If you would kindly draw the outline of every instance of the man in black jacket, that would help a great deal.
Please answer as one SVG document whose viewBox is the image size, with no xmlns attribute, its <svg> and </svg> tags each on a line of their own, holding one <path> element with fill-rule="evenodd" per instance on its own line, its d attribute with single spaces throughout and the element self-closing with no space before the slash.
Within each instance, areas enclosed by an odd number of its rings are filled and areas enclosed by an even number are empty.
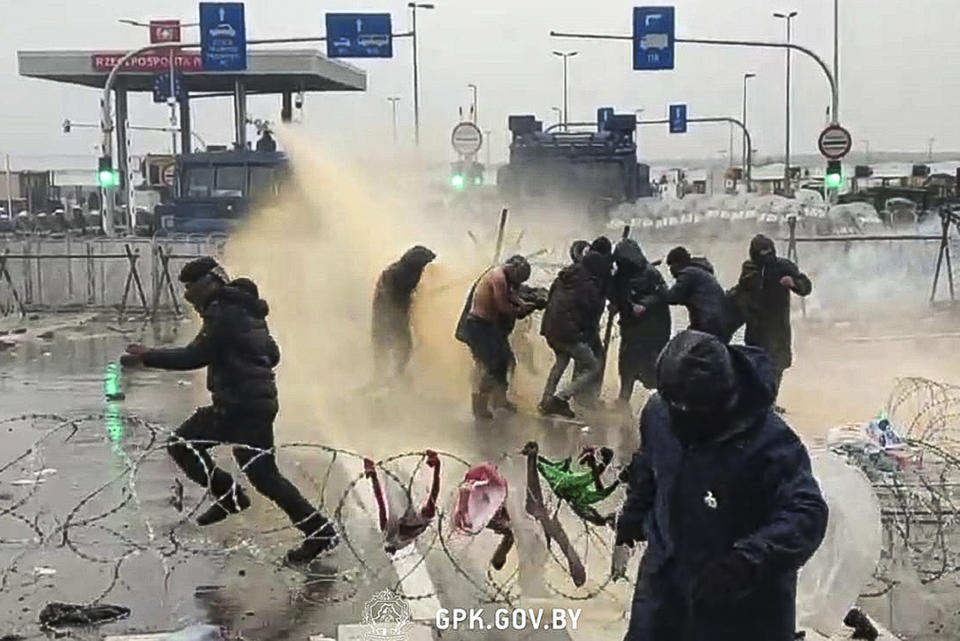
<svg viewBox="0 0 960 641">
<path fill-rule="evenodd" d="M 828 510 L 812 471 L 807 451 L 794 432 L 771 410 L 775 388 L 773 366 L 766 352 L 755 347 L 728 346 L 712 335 L 686 329 L 668 344 L 658 362 L 658 392 L 643 409 L 640 422 L 641 445 L 630 466 L 627 497 L 617 524 L 617 544 L 646 541 L 625 641 L 790 641 L 794 639 L 797 572 L 821 544 L 827 525 Z"/>
<path fill-rule="evenodd" d="M 338 541 L 334 525 L 304 498 L 293 484 L 282 476 L 275 461 L 273 423 L 279 408 L 274 370 L 280 359 L 280 351 L 269 332 L 266 319 L 269 309 L 252 281 L 243 278 L 229 281 L 223 269 L 209 256 L 186 263 L 179 278 L 186 285 L 185 297 L 202 316 L 203 324 L 199 334 L 186 347 L 170 349 L 151 349 L 141 345 L 130 345 L 120 361 L 124 365 L 183 371 L 207 367 L 207 387 L 212 397 L 212 405 L 199 408 L 171 437 L 168 443 L 168 453 L 192 481 L 209 488 L 216 502 L 196 520 L 201 527 L 216 523 L 249 507 L 251 500 L 227 472 L 217 467 L 207 450 L 219 444 L 234 444 L 234 457 L 256 490 L 271 499 L 306 536 L 302 544 L 287 552 L 288 563 L 303 563 L 334 547 Z"/>
<path fill-rule="evenodd" d="M 746 345 L 754 346 L 767 350 L 774 362 L 777 387 L 779 389 L 784 371 L 792 365 L 792 333 L 790 319 L 790 292 L 806 297 L 812 290 L 812 282 L 793 262 L 777 256 L 773 240 L 759 233 L 750 241 L 749 260 L 744 262 L 738 284 L 738 296 L 746 322 L 744 341 Z"/>
<path fill-rule="evenodd" d="M 617 266 L 613 284 L 613 299 L 614 309 L 619 316 L 620 338 L 618 365 L 620 380 L 619 403 L 628 406 L 637 380 L 646 388 L 656 388 L 656 362 L 660 353 L 669 340 L 671 332 L 671 319 L 669 307 L 664 300 L 667 289 L 663 276 L 646 258 L 639 244 L 632 239 L 624 239 L 618 243 L 613 255 Z"/>
<path fill-rule="evenodd" d="M 599 376 L 601 363 L 591 346 L 591 339 L 597 330 L 604 307 L 605 297 L 605 280 L 610 268 L 608 258 L 599 252 L 587 251 L 580 262 L 565 268 L 559 274 L 551 287 L 540 330 L 555 354 L 555 363 L 547 378 L 539 409 L 544 415 L 557 415 L 573 418 L 575 414 L 570 407 L 569 400 L 588 386 Z M 557 393 L 556 388 L 571 360 L 578 366 L 570 385 L 564 390 Z"/>
<path fill-rule="evenodd" d="M 429 249 L 419 245 L 411 248 L 397 261 L 382 272 L 376 285 L 373 302 L 372 333 L 375 365 L 378 375 L 403 375 L 410 358 L 412 347 L 412 340 L 410 324 L 410 312 L 413 295 L 420 282 L 425 269 L 437 256 Z"/>
<path fill-rule="evenodd" d="M 689 329 L 702 331 L 727 340 L 727 326 L 726 309 L 728 305 L 725 292 L 715 277 L 713 266 L 704 258 L 693 258 L 685 247 L 676 247 L 669 252 L 666 260 L 671 273 L 675 279 L 674 285 L 665 293 L 664 298 L 669 305 L 681 305 L 686 307 L 689 315 Z"/>
</svg>

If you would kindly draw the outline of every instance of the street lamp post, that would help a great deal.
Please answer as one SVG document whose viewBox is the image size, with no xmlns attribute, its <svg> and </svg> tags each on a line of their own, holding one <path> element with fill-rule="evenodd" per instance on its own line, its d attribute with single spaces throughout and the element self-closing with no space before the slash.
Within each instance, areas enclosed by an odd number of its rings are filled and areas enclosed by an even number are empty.
<svg viewBox="0 0 960 641">
<path fill-rule="evenodd" d="M 791 192 L 790 183 L 791 179 L 790 174 L 790 154 L 791 132 L 791 56 L 792 52 L 789 48 L 786 53 L 786 105 L 785 109 L 786 117 L 785 132 L 784 189 L 784 195 L 790 196 Z M 792 19 L 798 15 L 798 11 L 792 11 L 788 13 L 781 13 L 777 12 L 773 14 L 775 18 L 784 19 L 786 24 L 786 41 L 789 45 L 791 41 L 792 29 Z"/>
<path fill-rule="evenodd" d="M 471 113 L 474 124 L 476 124 L 478 120 L 478 88 L 476 84 L 471 83 L 467 85 L 472 91 L 472 109 Z"/>
<path fill-rule="evenodd" d="M 392 104 L 392 124 L 393 144 L 396 146 L 398 142 L 398 120 L 397 111 L 400 98 L 398 97 L 388 97 L 387 100 Z"/>
<path fill-rule="evenodd" d="M 433 10 L 436 6 L 431 3 L 425 3 L 409 2 L 407 6 L 411 9 L 412 18 L 413 60 L 413 86 L 415 145 L 419 146 L 420 140 L 419 85 L 418 33 L 417 28 L 417 9 Z"/>
<path fill-rule="evenodd" d="M 839 0 L 834 0 L 834 40 L 833 63 L 834 81 L 836 84 L 838 95 L 839 93 L 840 74 L 839 65 Z M 833 114 L 834 119 L 838 118 L 839 114 Z"/>
<path fill-rule="evenodd" d="M 563 122 L 563 112 L 562 108 L 558 107 L 551 107 L 551 110 L 556 113 L 557 118 L 557 122 L 562 124 Z"/>
<path fill-rule="evenodd" d="M 935 141 L 935 137 L 930 137 L 928 140 L 928 162 L 933 162 L 933 145 Z"/>
<path fill-rule="evenodd" d="M 553 51 L 554 55 L 562 58 L 563 62 L 563 121 L 566 130 L 566 125 L 569 121 L 568 100 L 568 62 L 569 58 L 578 55 L 578 51 L 565 52 Z"/>
<path fill-rule="evenodd" d="M 742 119 L 745 129 L 748 125 L 747 107 L 748 93 L 748 80 L 756 77 L 756 74 L 752 73 L 745 73 L 743 77 L 743 89 L 742 112 Z M 742 153 L 743 171 L 746 171 L 746 153 L 747 145 L 745 134 L 742 138 Z"/>
</svg>

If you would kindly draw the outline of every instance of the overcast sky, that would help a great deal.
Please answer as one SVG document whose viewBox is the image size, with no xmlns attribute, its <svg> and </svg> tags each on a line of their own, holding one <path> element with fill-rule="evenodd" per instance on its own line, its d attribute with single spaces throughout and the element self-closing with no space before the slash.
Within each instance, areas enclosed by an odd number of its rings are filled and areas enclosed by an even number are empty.
<svg viewBox="0 0 960 641">
<path fill-rule="evenodd" d="M 679 44 L 675 72 L 633 72 L 628 42 L 564 41 L 548 37 L 550 29 L 630 34 L 633 2 L 622 0 L 435 0 L 438 9 L 420 13 L 423 142 L 425 150 L 442 159 L 449 155 L 449 132 L 460 105 L 469 105 L 471 81 L 479 86 L 481 127 L 493 131 L 495 159 L 505 154 L 506 115 L 532 112 L 549 121 L 552 106 L 561 106 L 561 62 L 550 53 L 556 49 L 580 51 L 570 64 L 570 119 L 592 120 L 597 106 L 646 109 L 645 117 L 663 117 L 670 102 L 688 102 L 690 117 L 740 114 L 744 72 L 759 75 L 751 81 L 749 123 L 761 155 L 781 153 L 784 140 L 784 53 Z M 841 0 L 841 120 L 852 132 L 859 150 L 868 139 L 872 150 L 925 151 L 931 136 L 936 150 L 960 150 L 960 75 L 955 70 L 960 49 L 958 0 Z M 2 0 L 0 42 L 7 62 L 0 73 L 0 151 L 14 154 L 81 154 L 91 152 L 98 137 L 90 130 L 63 135 L 59 127 L 64 118 L 89 122 L 97 121 L 97 91 L 17 77 L 16 51 L 22 49 L 120 50 L 146 44 L 148 31 L 116 23 L 116 18 L 176 18 L 197 21 L 197 2 L 188 0 Z M 394 60 L 353 62 L 367 71 L 369 91 L 364 94 L 311 94 L 306 101 L 305 123 L 318 142 L 336 147 L 390 145 L 390 107 L 387 96 L 401 96 L 401 134 L 412 139 L 411 56 L 409 40 L 396 42 Z M 800 11 L 794 22 L 794 40 L 819 52 L 830 64 L 833 53 L 832 0 L 676 0 L 678 36 L 782 40 L 785 23 L 772 17 L 773 11 Z M 323 35 L 325 11 L 376 10 L 392 12 L 395 32 L 410 28 L 406 2 L 395 0 L 246 0 L 249 38 Z M 794 148 L 797 153 L 814 152 L 829 100 L 826 78 L 811 60 L 794 55 Z M 645 157 L 715 156 L 730 143 L 726 126 L 697 125 L 687 135 L 668 135 L 663 127 L 643 130 L 641 154 Z M 195 127 L 209 142 L 230 140 L 232 111 L 229 101 L 207 101 L 195 109 Z M 163 126 L 168 111 L 145 96 L 131 101 L 132 123 Z M 136 133 L 134 152 L 167 148 L 168 136 Z M 252 99 L 251 114 L 278 120 L 279 99 Z"/>
</svg>

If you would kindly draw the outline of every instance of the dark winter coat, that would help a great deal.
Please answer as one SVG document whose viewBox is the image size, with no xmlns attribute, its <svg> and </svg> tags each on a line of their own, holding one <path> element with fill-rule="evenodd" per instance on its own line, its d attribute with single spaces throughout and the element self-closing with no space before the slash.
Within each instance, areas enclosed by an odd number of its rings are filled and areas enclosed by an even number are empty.
<svg viewBox="0 0 960 641">
<path fill-rule="evenodd" d="M 775 255 L 773 241 L 760 234 L 752 240 L 750 248 L 751 259 L 744 262 L 738 284 L 738 298 L 746 323 L 745 344 L 766 349 L 770 354 L 777 369 L 782 370 L 789 368 L 792 363 L 792 333 L 790 319 L 790 291 L 804 297 L 812 292 L 812 282 L 793 262 Z M 794 281 L 794 287 L 790 290 L 779 283 L 784 276 L 790 276 Z M 764 250 L 770 252 L 768 259 L 763 259 L 759 254 Z"/>
<path fill-rule="evenodd" d="M 619 538 L 647 541 L 625 641 L 789 641 L 794 638 L 797 570 L 815 553 L 825 533 L 828 509 L 812 473 L 807 451 L 793 431 L 770 409 L 777 388 L 768 354 L 754 347 L 729 347 L 742 394 L 733 417 L 713 438 L 701 443 L 683 444 L 672 429 L 670 411 L 659 394 L 651 398 L 640 416 L 641 447 L 630 466 L 628 494 L 618 526 Z M 737 593 L 729 607 L 711 610 L 692 604 L 691 594 L 708 564 L 733 552 L 746 561 L 755 577 Z"/>
<path fill-rule="evenodd" d="M 674 284 L 665 294 L 664 299 L 668 304 L 685 306 L 689 312 L 690 329 L 706 332 L 728 341 L 727 302 L 725 292 L 715 277 L 713 267 L 706 259 L 695 258 L 691 263 L 679 271 Z"/>
<path fill-rule="evenodd" d="M 428 264 L 434 260 L 435 254 L 427 248 L 417 246 L 406 252 L 401 259 L 391 265 L 381 273 L 376 286 L 373 300 L 372 333 L 375 341 L 388 341 L 395 338 L 408 338 L 410 333 L 410 311 L 413 294 L 420 282 L 424 270 Z"/>
<path fill-rule="evenodd" d="M 266 401 L 276 401 L 277 393 L 273 369 L 280 363 L 280 350 L 270 334 L 266 320 L 269 310 L 267 302 L 259 298 L 256 286 L 248 279 L 238 279 L 224 286 L 202 311 L 202 327 L 196 337 L 185 347 L 170 349 L 151 349 L 142 359 L 145 366 L 167 370 L 192 370 L 207 367 L 207 388 L 211 393 L 214 405 L 228 408 Z"/>
<path fill-rule="evenodd" d="M 604 310 L 605 296 L 604 283 L 599 272 L 603 266 L 609 264 L 604 258 L 589 251 L 582 261 L 561 270 L 550 289 L 547 306 L 544 312 L 541 327 L 541 334 L 552 344 L 564 344 L 589 343 L 592 337 L 598 332 L 599 322 Z"/>
<path fill-rule="evenodd" d="M 633 239 L 626 239 L 618 243 L 614 253 L 617 269 L 613 282 L 612 302 L 618 315 L 621 335 L 618 368 L 620 375 L 634 380 L 638 379 L 651 389 L 656 384 L 655 365 L 657 356 L 669 340 L 671 332 L 671 319 L 669 307 L 663 299 L 667 290 L 664 278 L 657 269 L 648 262 L 639 245 Z M 642 305 L 647 309 L 638 317 L 633 310 L 633 305 Z"/>
</svg>

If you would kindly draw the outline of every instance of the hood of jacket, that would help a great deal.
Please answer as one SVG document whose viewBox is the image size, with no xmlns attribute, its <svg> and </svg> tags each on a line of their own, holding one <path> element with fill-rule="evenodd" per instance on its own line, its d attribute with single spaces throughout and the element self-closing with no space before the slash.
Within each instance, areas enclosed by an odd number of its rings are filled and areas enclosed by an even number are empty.
<svg viewBox="0 0 960 641">
<path fill-rule="evenodd" d="M 637 271 L 642 271 L 646 269 L 648 261 L 639 244 L 634 239 L 623 239 L 617 243 L 613 256 L 618 265 L 624 265 Z"/>
<path fill-rule="evenodd" d="M 760 265 L 776 257 L 776 250 L 774 241 L 768 237 L 762 234 L 758 234 L 750 241 L 749 252 L 750 260 L 756 264 Z"/>
<path fill-rule="evenodd" d="M 269 313 L 269 307 L 267 302 L 259 297 L 259 292 L 257 286 L 252 280 L 245 278 L 238 278 L 222 287 L 215 300 L 241 306 L 256 318 L 266 318 Z"/>
</svg>

